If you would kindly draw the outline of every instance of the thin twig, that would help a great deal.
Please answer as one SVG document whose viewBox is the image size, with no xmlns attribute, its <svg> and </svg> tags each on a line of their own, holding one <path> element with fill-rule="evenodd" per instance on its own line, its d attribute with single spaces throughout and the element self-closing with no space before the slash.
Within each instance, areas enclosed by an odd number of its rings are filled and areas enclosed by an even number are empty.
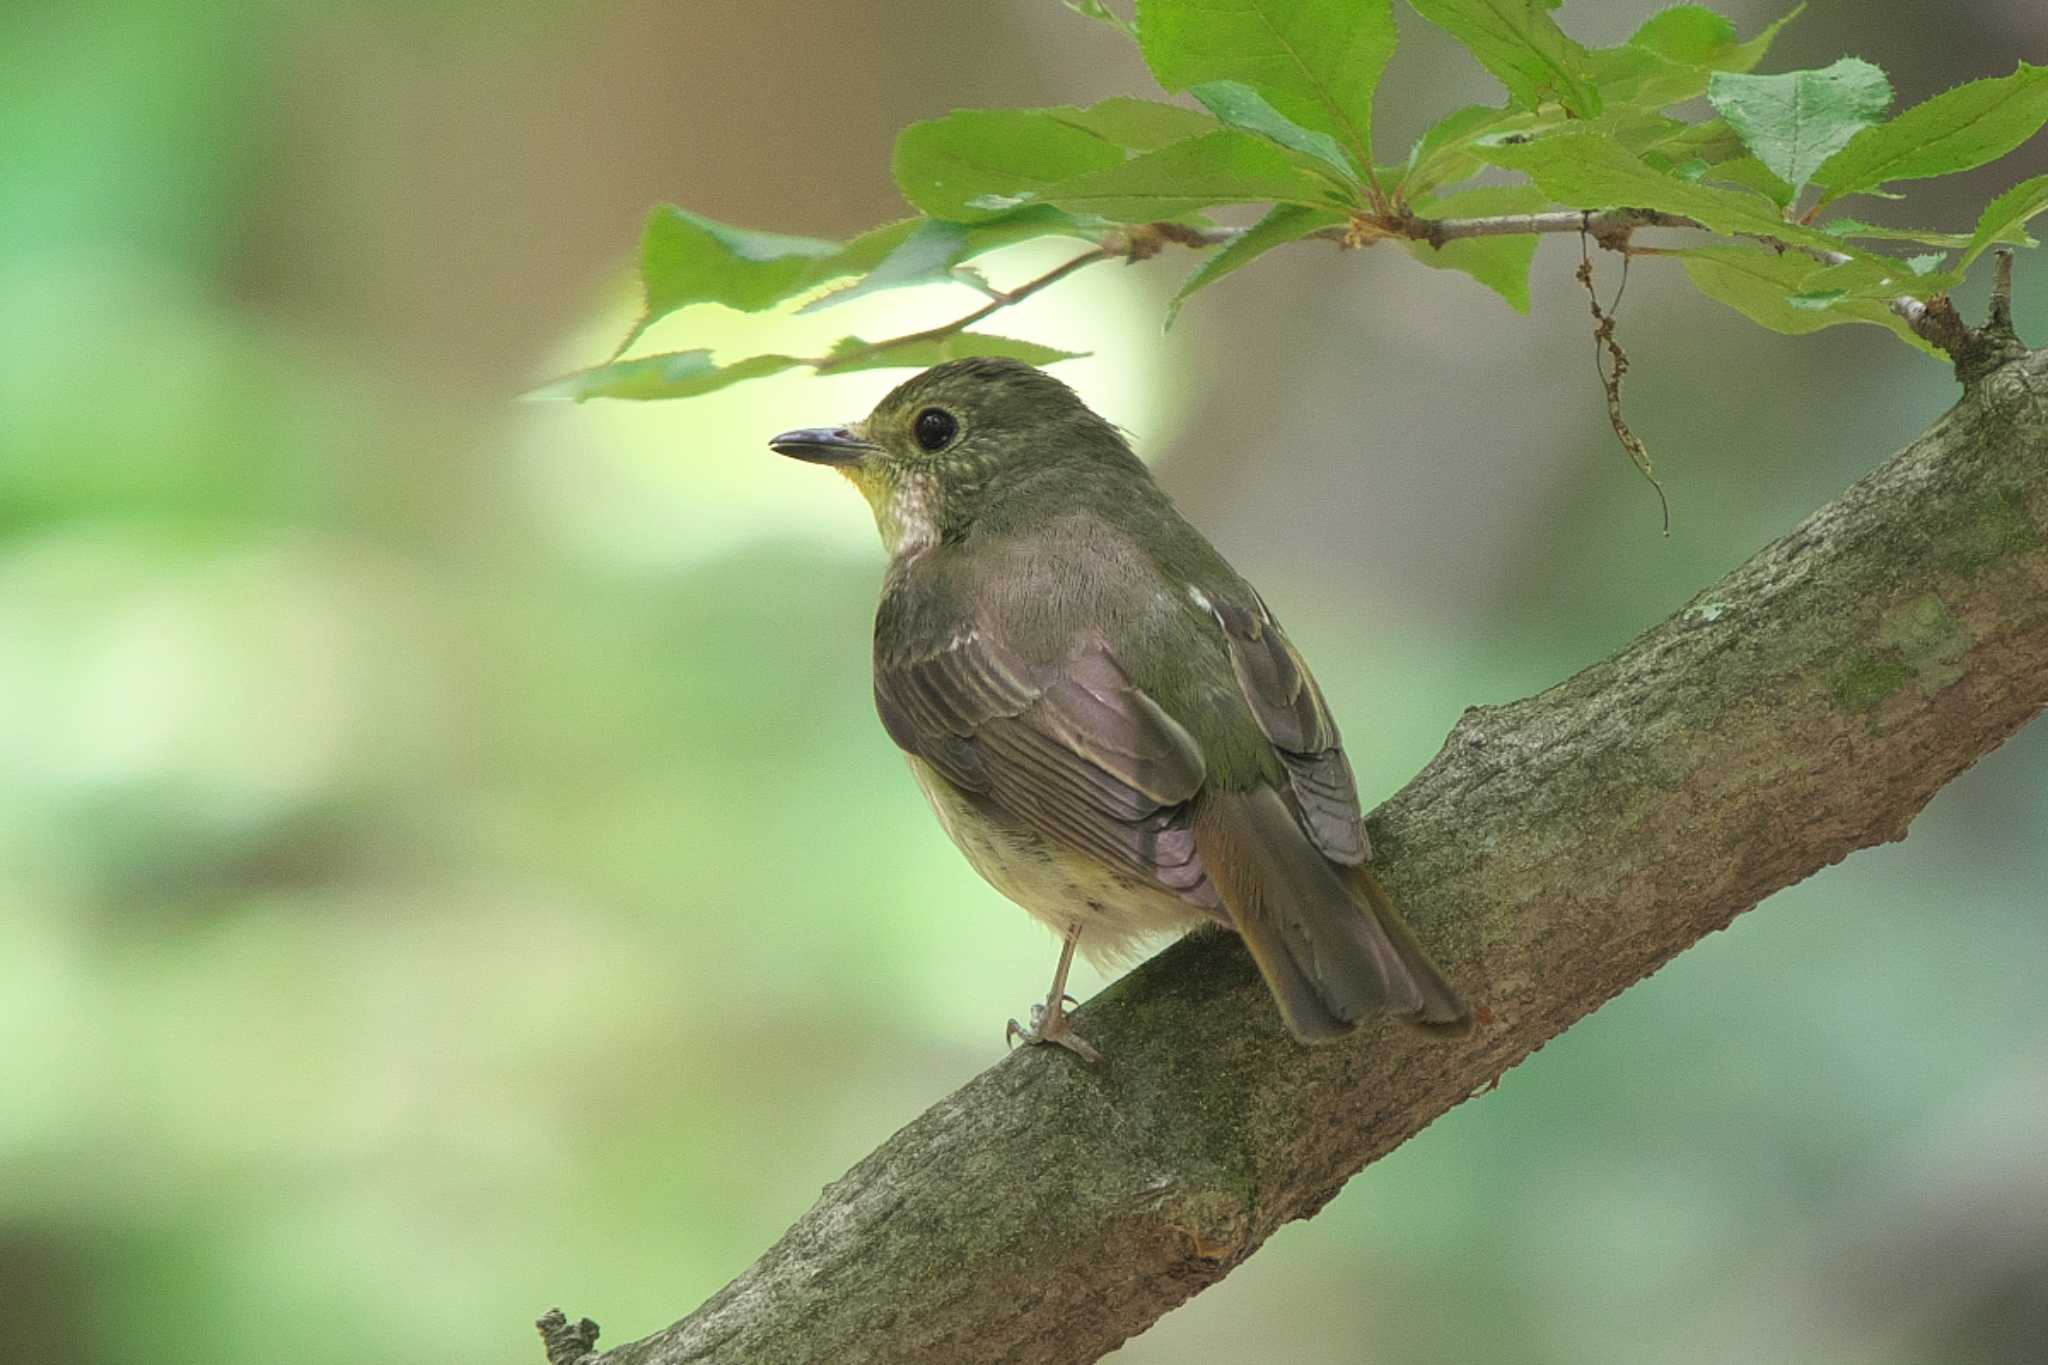
<svg viewBox="0 0 2048 1365">
<path fill-rule="evenodd" d="M 1581 235 L 1582 261 L 1574 275 L 1587 291 L 1591 313 L 1595 321 L 1594 350 L 1595 371 L 1604 390 L 1611 427 L 1630 459 L 1658 495 L 1662 516 L 1662 533 L 1670 535 L 1670 506 L 1663 487 L 1655 474 L 1647 447 L 1626 422 L 1622 402 L 1623 381 L 1629 367 L 1628 355 L 1615 336 L 1618 319 L 1615 313 L 1626 290 L 1629 256 L 1624 252 L 1622 277 L 1611 304 L 1605 311 L 1598 301 L 1586 233 Z"/>
<path fill-rule="evenodd" d="M 826 373 L 888 349 L 914 342 L 940 339 L 963 331 L 999 311 L 1018 303 L 1088 265 L 1122 256 L 1125 252 L 1112 250 L 1106 245 L 1086 251 L 1014 289 L 995 292 L 990 302 L 958 319 L 922 331 L 863 345 L 845 352 L 805 361 L 819 373 Z"/>
</svg>

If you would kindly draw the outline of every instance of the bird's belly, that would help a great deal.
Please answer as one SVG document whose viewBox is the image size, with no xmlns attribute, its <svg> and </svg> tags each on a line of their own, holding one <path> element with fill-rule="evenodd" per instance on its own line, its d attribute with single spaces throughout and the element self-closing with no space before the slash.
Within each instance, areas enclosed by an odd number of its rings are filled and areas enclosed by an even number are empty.
<svg viewBox="0 0 2048 1365">
<path fill-rule="evenodd" d="M 996 889 L 1062 935 L 1075 923 L 1081 924 L 1080 951 L 1095 963 L 1117 962 L 1133 956 L 1144 939 L 1161 933 L 1182 931 L 1210 921 L 1209 915 L 1170 892 L 1124 875 L 1096 858 L 1075 851 L 969 799 L 928 764 L 911 755 L 910 766 L 942 826 L 978 873 Z"/>
</svg>

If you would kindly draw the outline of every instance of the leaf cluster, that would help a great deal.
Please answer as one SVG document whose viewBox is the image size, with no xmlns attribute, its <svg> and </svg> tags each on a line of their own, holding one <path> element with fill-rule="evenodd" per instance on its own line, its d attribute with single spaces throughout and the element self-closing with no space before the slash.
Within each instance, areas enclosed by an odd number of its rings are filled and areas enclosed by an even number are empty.
<svg viewBox="0 0 2048 1365">
<path fill-rule="evenodd" d="M 1395 240 L 1424 265 L 1463 271 L 1526 313 L 1530 264 L 1541 233 L 1580 229 L 1591 212 L 1626 210 L 1639 217 L 1602 245 L 1624 245 L 1631 225 L 1680 222 L 1726 240 L 1674 249 L 1694 286 L 1771 329 L 1798 334 L 1845 323 L 1875 323 L 1926 349 L 1901 314 L 1901 301 L 1938 299 L 1994 244 L 2034 245 L 2025 225 L 2048 208 L 2048 175 L 2013 186 L 1961 233 L 1878 227 L 1835 211 L 1844 199 L 1901 197 L 1890 187 L 1967 171 L 2007 155 L 2048 123 L 2048 67 L 2021 63 L 2011 75 L 1970 82 L 1892 115 L 1893 90 L 1880 68 L 1853 57 L 1816 70 L 1756 73 L 1788 15 L 1746 40 L 1725 17 L 1698 3 L 1663 9 L 1616 47 L 1585 48 L 1557 23 L 1558 0 L 1406 0 L 1415 13 L 1453 37 L 1505 87 L 1504 103 L 1455 109 L 1434 123 L 1400 159 L 1381 160 L 1373 129 L 1375 90 L 1396 48 L 1395 0 L 1139 0 L 1129 20 L 1100 0 L 1064 1 L 1137 46 L 1160 85 L 1193 105 L 1119 96 L 1085 106 L 962 110 L 905 127 L 894 146 L 893 177 L 914 215 L 841 242 L 739 229 L 667 204 L 652 212 L 640 248 L 644 312 L 611 362 L 561 379 L 542 392 L 561 397 L 680 398 L 805 364 L 819 371 L 922 364 L 956 356 L 1001 353 L 1043 364 L 1072 354 L 973 329 L 984 318 L 1094 260 L 1146 257 L 1174 244 L 1208 251 L 1171 302 L 1168 325 L 1189 297 L 1278 247 L 1313 237 L 1357 247 Z M 761 355 L 719 364 L 703 349 L 620 359 L 656 320 L 693 303 L 756 311 L 794 304 L 807 313 L 886 289 L 951 280 L 984 294 L 984 304 L 949 325 L 874 343 L 846 337 L 824 356 Z M 1086 244 L 1064 267 L 1007 292 L 993 287 L 970 264 L 988 251 L 1042 236 Z M 1250 228 L 1216 228 L 1206 214 L 1239 204 L 1265 208 Z M 1904 256 L 1870 243 L 1933 249 Z"/>
</svg>

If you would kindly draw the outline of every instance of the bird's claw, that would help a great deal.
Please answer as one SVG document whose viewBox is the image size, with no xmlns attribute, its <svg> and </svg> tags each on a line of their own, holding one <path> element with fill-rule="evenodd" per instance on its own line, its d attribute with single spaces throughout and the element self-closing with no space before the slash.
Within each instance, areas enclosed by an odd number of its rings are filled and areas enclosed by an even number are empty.
<svg viewBox="0 0 2048 1365">
<path fill-rule="evenodd" d="M 1064 1008 L 1050 1011 L 1045 1003 L 1034 1003 L 1029 1011 L 1030 1027 L 1019 1024 L 1014 1018 L 1006 1022 L 1006 1042 L 1012 1045 L 1019 1040 L 1032 1044 L 1054 1044 L 1067 1049 L 1091 1064 L 1099 1064 L 1102 1059 L 1098 1052 L 1070 1028 Z M 1071 1002 L 1074 997 L 1061 995 L 1059 1002 Z"/>
</svg>

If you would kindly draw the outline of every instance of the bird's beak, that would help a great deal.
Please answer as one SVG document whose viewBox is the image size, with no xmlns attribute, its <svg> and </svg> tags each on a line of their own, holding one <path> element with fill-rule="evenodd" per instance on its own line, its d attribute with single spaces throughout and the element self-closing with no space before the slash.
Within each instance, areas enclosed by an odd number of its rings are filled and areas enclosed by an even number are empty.
<svg viewBox="0 0 2048 1365">
<path fill-rule="evenodd" d="M 842 426 L 792 430 L 776 436 L 768 442 L 771 449 L 781 454 L 824 465 L 841 466 L 857 463 L 867 454 L 877 449 L 876 445 L 854 434 L 849 428 Z"/>
</svg>

